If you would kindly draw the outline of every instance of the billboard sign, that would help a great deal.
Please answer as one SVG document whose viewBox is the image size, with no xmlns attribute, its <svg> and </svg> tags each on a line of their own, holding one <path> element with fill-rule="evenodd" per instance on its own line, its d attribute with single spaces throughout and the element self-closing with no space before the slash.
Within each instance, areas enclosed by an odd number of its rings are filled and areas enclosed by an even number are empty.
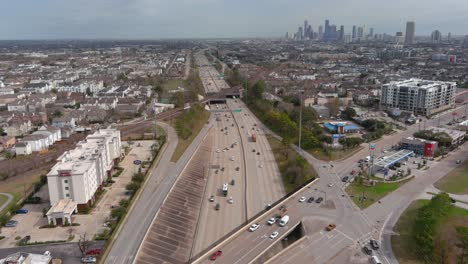
<svg viewBox="0 0 468 264">
<path fill-rule="evenodd" d="M 370 151 L 371 150 L 375 150 L 376 148 L 376 144 L 374 143 L 370 143 L 369 146 Z"/>
</svg>

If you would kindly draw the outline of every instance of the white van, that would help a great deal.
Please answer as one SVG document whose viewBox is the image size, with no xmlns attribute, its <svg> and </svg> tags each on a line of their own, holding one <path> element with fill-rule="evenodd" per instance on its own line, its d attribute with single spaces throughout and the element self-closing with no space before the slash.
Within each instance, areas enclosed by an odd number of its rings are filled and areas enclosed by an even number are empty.
<svg viewBox="0 0 468 264">
<path fill-rule="evenodd" d="M 370 262 L 373 264 L 382 264 L 382 263 L 377 256 L 373 256 L 370 258 Z"/>
<path fill-rule="evenodd" d="M 283 227 L 284 226 L 288 223 L 289 219 L 289 217 L 290 216 L 286 215 L 282 217 L 279 222 L 279 225 Z"/>
</svg>

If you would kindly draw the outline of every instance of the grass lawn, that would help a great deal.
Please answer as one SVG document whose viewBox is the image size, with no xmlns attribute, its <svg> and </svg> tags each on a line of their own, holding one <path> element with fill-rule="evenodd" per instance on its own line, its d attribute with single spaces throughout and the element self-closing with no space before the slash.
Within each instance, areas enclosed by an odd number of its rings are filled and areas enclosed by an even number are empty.
<svg viewBox="0 0 468 264">
<path fill-rule="evenodd" d="M 162 86 L 165 91 L 169 91 L 177 89 L 179 86 L 184 88 L 187 89 L 187 83 L 182 79 L 171 79 L 166 81 L 165 81 Z"/>
<path fill-rule="evenodd" d="M 176 162 L 177 162 L 180 157 L 181 157 L 188 147 L 192 142 L 194 138 L 198 135 L 200 131 L 206 123 L 210 115 L 211 114 L 207 111 L 203 111 L 202 114 L 195 116 L 196 120 L 193 120 L 193 126 L 191 129 L 192 132 L 190 136 L 186 139 L 181 138 L 178 134 L 178 144 L 171 158 L 171 161 Z"/>
<path fill-rule="evenodd" d="M 367 207 L 384 197 L 391 192 L 397 189 L 411 179 L 395 183 L 383 183 L 379 182 L 374 186 L 366 186 L 355 181 L 348 185 L 346 191 L 351 197 L 353 201 L 356 205 L 362 209 Z M 365 199 L 361 199 L 364 193 Z"/>
<path fill-rule="evenodd" d="M 396 234 L 391 237 L 392 248 L 399 262 L 403 264 L 422 264 L 424 263 L 416 251 L 415 243 L 411 233 L 413 223 L 417 214 L 417 209 L 429 203 L 429 200 L 416 200 L 403 212 L 393 230 Z M 466 210 L 453 206 L 447 218 L 444 219 L 437 227 L 435 238 L 438 241 L 451 241 L 447 244 L 451 249 L 455 248 L 455 243 L 457 243 L 456 235 L 454 230 L 455 226 L 468 226 L 468 210 Z M 454 256 L 449 251 L 448 258 L 453 258 Z M 456 263 L 448 261 L 447 263 Z"/>
<path fill-rule="evenodd" d="M 0 216 L 1 216 L 8 212 L 8 211 L 10 207 L 18 202 L 22 196 L 22 194 L 18 193 L 14 193 L 8 192 L 13 195 L 13 198 L 9 205 L 5 207 L 1 212 L 0 210 Z M 7 199 L 7 197 L 2 195 L 0 197 L 0 204 L 3 204 Z M 5 200 L 2 199 L 5 198 Z"/>
<path fill-rule="evenodd" d="M 328 161 L 332 161 L 341 159 L 345 159 L 353 155 L 359 151 L 364 147 L 360 146 L 355 148 L 344 150 L 334 150 L 327 153 L 320 149 L 316 150 L 313 150 L 307 151 L 316 158 L 321 160 Z"/>
<path fill-rule="evenodd" d="M 286 193 L 290 193 L 291 192 L 301 185 L 315 177 L 317 175 L 312 166 L 309 166 L 307 175 L 298 181 L 292 183 L 286 174 L 288 167 L 288 160 L 283 154 L 286 147 L 277 139 L 270 135 L 267 135 L 267 139 L 269 143 L 276 160 L 282 177 L 283 183 Z M 288 146 L 289 156 L 292 160 L 297 155 L 296 151 L 289 147 Z"/>
<path fill-rule="evenodd" d="M 460 165 L 454 169 L 447 175 L 434 184 L 437 188 L 441 190 L 449 193 L 458 194 L 468 194 L 468 159 Z"/>
<path fill-rule="evenodd" d="M 4 195 L 0 195 L 0 207 L 2 206 L 7 202 L 8 198 L 8 197 Z"/>
</svg>

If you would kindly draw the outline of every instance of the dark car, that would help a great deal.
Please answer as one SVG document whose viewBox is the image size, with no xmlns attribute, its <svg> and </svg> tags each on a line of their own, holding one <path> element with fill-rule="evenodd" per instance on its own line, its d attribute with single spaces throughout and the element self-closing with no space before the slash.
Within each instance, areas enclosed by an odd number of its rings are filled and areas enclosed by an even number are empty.
<svg viewBox="0 0 468 264">
<path fill-rule="evenodd" d="M 310 197 L 307 201 L 308 203 L 312 203 L 314 201 L 314 197 Z"/>
<path fill-rule="evenodd" d="M 318 199 L 317 197 L 316 203 L 321 203 L 323 200 L 322 196 L 321 198 L 320 196 Z"/>
<path fill-rule="evenodd" d="M 222 255 L 222 251 L 220 250 L 219 250 L 215 252 L 211 255 L 210 259 L 212 260 L 215 260 L 221 256 Z"/>
<path fill-rule="evenodd" d="M 220 205 L 218 202 L 215 207 L 215 210 L 220 210 Z"/>
<path fill-rule="evenodd" d="M 19 221 L 13 220 L 9 220 L 5 225 L 5 227 L 16 227 L 18 222 Z"/>
<path fill-rule="evenodd" d="M 28 210 L 24 208 L 23 208 L 16 210 L 15 213 L 18 214 L 27 214 L 28 212 Z"/>
<path fill-rule="evenodd" d="M 370 255 L 372 254 L 372 249 L 370 249 L 368 245 L 367 245 L 363 247 L 363 250 L 365 254 Z"/>
<path fill-rule="evenodd" d="M 342 178 L 342 182 L 347 182 L 349 178 L 350 177 L 346 176 Z"/>
<path fill-rule="evenodd" d="M 373 239 L 371 239 L 370 242 L 371 247 L 375 250 L 378 250 L 379 249 L 379 245 L 377 241 Z"/>
</svg>

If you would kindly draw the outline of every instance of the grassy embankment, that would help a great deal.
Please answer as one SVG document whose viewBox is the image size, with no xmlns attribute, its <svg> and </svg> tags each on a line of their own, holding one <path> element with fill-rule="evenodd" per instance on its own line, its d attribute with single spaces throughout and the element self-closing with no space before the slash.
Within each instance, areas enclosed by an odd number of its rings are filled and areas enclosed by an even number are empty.
<svg viewBox="0 0 468 264">
<path fill-rule="evenodd" d="M 468 160 L 467 160 L 461 164 L 461 165 L 454 169 L 447 175 L 435 183 L 435 187 L 441 190 L 449 193 L 458 194 L 468 194 Z"/>
</svg>

